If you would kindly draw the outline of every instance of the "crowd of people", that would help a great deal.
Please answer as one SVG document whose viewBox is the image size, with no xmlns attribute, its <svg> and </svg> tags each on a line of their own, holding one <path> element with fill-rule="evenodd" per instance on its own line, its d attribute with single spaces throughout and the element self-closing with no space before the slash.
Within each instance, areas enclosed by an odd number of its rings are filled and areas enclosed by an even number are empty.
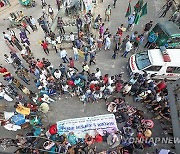
<svg viewBox="0 0 180 154">
<path fill-rule="evenodd" d="M 18 147 L 17 153 L 30 153 L 37 154 L 44 150 L 47 151 L 72 154 L 77 153 L 87 153 L 90 151 L 96 152 L 96 148 L 90 148 L 96 143 L 107 142 L 110 147 L 109 152 L 124 153 L 133 153 L 133 151 L 139 149 L 143 150 L 156 144 L 150 141 L 152 135 L 155 119 L 160 119 L 164 130 L 170 135 L 172 135 L 172 130 L 170 112 L 166 79 L 158 82 L 152 79 L 147 73 L 142 74 L 134 73 L 127 82 L 122 78 L 123 74 L 118 74 L 114 75 L 101 73 L 101 68 L 96 68 L 95 72 L 90 70 L 90 66 L 97 63 L 96 58 L 97 54 L 103 50 L 109 50 L 113 48 L 112 58 L 116 59 L 118 54 L 126 58 L 130 51 L 138 52 L 139 46 L 143 44 L 145 37 L 153 25 L 153 21 L 148 22 L 145 26 L 142 33 L 135 31 L 123 38 L 123 33 L 134 30 L 134 13 L 128 17 L 128 24 L 126 29 L 123 23 L 117 28 L 117 32 L 113 37 L 109 30 L 106 26 L 100 14 L 93 20 L 93 16 L 90 9 L 83 17 L 77 15 L 76 24 L 78 33 L 77 37 L 72 31 L 70 34 L 70 39 L 74 56 L 72 57 L 68 55 L 66 49 L 61 47 L 62 42 L 61 38 L 66 32 L 64 28 L 64 22 L 62 16 L 57 19 L 57 26 L 60 36 L 50 30 L 48 18 L 54 20 L 54 14 L 52 6 L 48 5 L 48 12 L 43 14 L 37 21 L 31 16 L 25 16 L 20 10 L 22 20 L 20 27 L 20 33 L 19 38 L 12 28 L 8 28 L 3 33 L 5 41 L 10 50 L 10 54 L 4 54 L 4 58 L 6 63 L 10 64 L 15 71 L 14 76 L 5 66 L 0 66 L 0 73 L 8 84 L 6 85 L 1 82 L 0 87 L 0 99 L 4 99 L 7 101 L 16 101 L 13 112 L 7 112 L 1 113 L 2 118 L 1 124 L 5 129 L 15 131 L 28 127 L 32 130 L 25 135 L 18 135 L 11 142 Z M 89 103 L 97 103 L 103 100 L 107 103 L 107 111 L 114 114 L 116 119 L 117 123 L 123 123 L 123 127 L 111 134 L 106 131 L 100 135 L 95 129 L 95 137 L 87 134 L 82 138 L 77 138 L 72 131 L 67 135 L 58 135 L 56 124 L 49 126 L 48 130 L 42 126 L 42 114 L 46 114 L 56 101 L 60 101 L 62 97 L 77 97 L 85 107 Z M 30 47 L 31 43 L 28 37 L 31 34 L 29 26 L 33 32 L 38 30 L 37 22 L 46 35 L 40 43 L 46 55 L 49 55 L 49 48 L 53 48 L 63 61 L 55 68 L 48 58 L 35 58 Z M 126 96 L 132 96 L 134 103 L 142 103 L 142 106 L 149 112 L 153 112 L 154 118 L 150 119 L 146 116 L 145 112 L 126 102 Z M 159 34 L 152 34 L 148 36 L 148 40 L 145 47 L 150 48 L 156 48 L 155 43 Z M 109 4 L 105 12 L 105 21 L 111 20 L 111 7 Z M 75 61 L 79 61 L 80 57 L 84 60 L 81 68 L 75 67 Z M 37 145 L 42 136 L 44 140 L 43 144 L 40 149 Z M 96 29 L 95 33 L 99 33 L 97 40 L 93 33 L 92 28 Z M 127 139 L 133 137 L 138 139 L 133 141 Z M 44 0 L 41 6 L 46 7 Z M 30 85 L 37 88 L 28 88 Z M 116 4 L 116 0 L 114 0 L 114 9 Z"/>
</svg>

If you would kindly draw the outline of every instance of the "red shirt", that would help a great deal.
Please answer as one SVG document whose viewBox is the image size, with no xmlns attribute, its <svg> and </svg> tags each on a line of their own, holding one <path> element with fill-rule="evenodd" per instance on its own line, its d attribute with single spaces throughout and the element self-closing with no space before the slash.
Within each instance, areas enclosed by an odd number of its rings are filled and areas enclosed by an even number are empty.
<svg viewBox="0 0 180 154">
<path fill-rule="evenodd" d="M 108 77 L 103 76 L 105 77 L 103 77 L 104 84 L 107 84 L 108 82 Z"/>
<path fill-rule="evenodd" d="M 45 42 L 40 45 L 44 48 L 42 49 L 47 49 L 48 47 L 48 46 L 47 42 Z"/>
<path fill-rule="evenodd" d="M 70 62 L 69 67 L 72 68 L 74 67 L 74 60 L 70 60 Z"/>
<path fill-rule="evenodd" d="M 98 142 L 99 143 L 103 141 L 103 139 L 101 135 L 99 134 L 95 136 L 95 139 L 94 137 L 95 142 Z"/>
<path fill-rule="evenodd" d="M 37 62 L 36 65 L 38 68 L 43 68 L 44 66 L 44 64 L 40 61 L 41 62 Z"/>
<path fill-rule="evenodd" d="M 57 133 L 57 124 L 53 124 L 55 125 L 50 126 L 49 131 L 50 134 L 52 135 Z"/>
<path fill-rule="evenodd" d="M 90 90 L 93 91 L 95 90 L 95 84 L 91 84 L 90 86 Z"/>
<path fill-rule="evenodd" d="M 11 76 L 11 75 L 6 68 L 0 68 L 0 73 L 4 75 L 2 76 L 5 77 Z"/>
<path fill-rule="evenodd" d="M 96 91 L 99 91 L 100 89 L 99 85 L 98 87 L 97 85 L 95 88 Z"/>
<path fill-rule="evenodd" d="M 37 105 L 30 103 L 28 103 L 27 105 L 27 109 L 28 108 L 32 109 L 30 110 L 36 112 L 38 107 Z"/>
<path fill-rule="evenodd" d="M 163 80 L 162 82 L 161 82 L 157 85 L 158 89 L 157 92 L 159 92 L 166 88 L 167 85 L 166 84 Z"/>
<path fill-rule="evenodd" d="M 72 80 L 68 80 L 67 83 L 69 86 L 74 86 L 74 82 Z"/>
</svg>

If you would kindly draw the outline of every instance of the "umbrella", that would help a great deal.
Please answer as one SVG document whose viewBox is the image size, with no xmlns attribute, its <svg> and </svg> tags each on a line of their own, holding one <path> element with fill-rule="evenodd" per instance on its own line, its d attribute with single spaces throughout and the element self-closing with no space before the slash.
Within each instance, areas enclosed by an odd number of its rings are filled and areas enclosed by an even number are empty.
<svg viewBox="0 0 180 154">
<path fill-rule="evenodd" d="M 147 129 L 144 133 L 145 137 L 151 137 L 152 133 L 150 129 Z"/>
<path fill-rule="evenodd" d="M 154 126 L 154 122 L 151 120 L 142 120 L 141 123 L 144 124 L 145 124 L 146 128 L 153 128 Z"/>
<path fill-rule="evenodd" d="M 43 113 L 47 113 L 49 110 L 49 105 L 47 103 L 43 103 L 40 105 L 40 109 Z"/>
</svg>

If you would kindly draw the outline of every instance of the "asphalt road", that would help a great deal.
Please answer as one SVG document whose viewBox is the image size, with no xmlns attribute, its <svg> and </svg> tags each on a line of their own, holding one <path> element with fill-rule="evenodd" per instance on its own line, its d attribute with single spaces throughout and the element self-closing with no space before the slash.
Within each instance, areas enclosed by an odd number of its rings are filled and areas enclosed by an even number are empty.
<svg viewBox="0 0 180 154">
<path fill-rule="evenodd" d="M 73 98 L 68 97 L 67 99 L 62 96 L 62 99 L 57 101 L 50 105 L 50 111 L 47 115 L 48 118 L 44 120 L 45 125 L 52 124 L 60 120 L 64 120 L 64 119 L 81 117 L 98 115 L 107 113 L 106 105 L 104 101 L 99 101 L 99 103 L 93 104 L 88 104 L 84 107 L 78 98 L 73 97 Z M 122 58 L 119 54 L 117 59 L 113 60 L 111 57 L 113 53 L 113 48 L 109 51 L 102 51 L 98 53 L 96 65 L 91 66 L 91 70 L 93 73 L 98 66 L 101 70 L 102 74 L 107 73 L 111 75 L 120 74 L 118 73 L 124 72 L 123 77 L 124 80 L 128 80 L 128 75 L 126 69 L 128 59 Z M 49 56 L 45 55 L 41 47 L 38 43 L 38 41 L 43 39 L 44 35 L 40 27 L 37 32 L 32 32 L 29 36 L 31 43 L 31 48 L 33 53 L 36 58 L 47 58 L 53 63 L 54 67 L 57 67 L 61 61 L 60 57 L 56 54 L 54 50 L 51 50 Z M 122 0 L 118 0 L 116 8 L 112 8 L 112 14 L 109 22 L 105 22 L 105 27 L 109 28 L 113 36 L 117 29 L 122 23 L 127 27 L 127 18 L 124 18 L 128 3 Z M 38 0 L 38 5 L 34 8 L 25 8 L 20 5 L 19 4 L 4 11 L 0 13 L 0 32 L 5 31 L 9 24 L 8 20 L 3 20 L 8 18 L 10 12 L 19 10 L 23 10 L 24 14 L 29 16 L 30 15 L 34 16 L 36 20 L 41 16 L 42 12 L 41 7 Z M 148 1 L 148 14 L 141 18 L 139 25 L 135 25 L 134 29 L 140 33 L 142 32 L 144 24 L 152 20 L 156 23 L 160 20 L 165 20 L 156 18 L 156 14 L 164 3 L 164 0 L 160 1 L 156 0 Z M 1 54 L 0 63 L 4 66 L 8 68 L 11 73 L 15 73 L 12 67 L 4 62 L 3 53 L 9 53 L 9 50 L 5 44 L 1 34 L 0 41 L 0 48 Z M 95 13 L 104 16 L 104 12 L 108 4 L 112 5 L 113 1 L 109 2 L 108 0 L 99 4 L 95 9 Z M 20 133 L 23 131 L 16 132 L 12 132 L 8 131 L 1 127 L 0 128 L 0 134 L 1 138 L 6 137 L 10 137 L 14 138 L 16 133 Z M 155 122 L 155 127 L 153 130 L 153 136 L 161 136 L 163 135 L 158 122 Z M 128 97 L 127 96 L 126 100 L 129 104 L 133 104 L 139 108 L 142 109 L 140 104 L 133 103 L 132 98 Z M 5 103 L 8 105 L 7 111 L 14 111 L 13 107 L 14 103 L 8 103 L 4 101 L 0 102 Z M 56 13 L 57 11 L 56 5 L 56 0 L 46 1 L 53 6 Z M 152 153 L 156 148 L 165 147 L 168 145 L 158 145 L 150 149 L 149 153 Z M 82 59 L 80 59 L 80 62 L 76 62 L 76 66 L 81 70 L 82 63 Z M 106 145 L 99 145 L 97 151 L 106 148 Z M 32 85 L 26 87 L 33 89 L 35 92 L 36 90 L 32 81 Z M 68 56 L 73 56 L 72 50 L 68 49 Z M 137 0 L 132 0 L 132 10 Z M 11 153 L 14 150 L 11 148 L 5 152 Z M 123 36 L 126 36 L 127 34 L 131 34 L 131 32 L 124 32 Z M 141 151 L 137 151 L 138 154 L 147 152 Z M 0 146 L 0 152 L 5 153 Z M 152 117 L 151 113 L 146 115 L 149 117 Z M 18 34 L 20 30 L 16 29 L 15 30 Z M 0 77 L 3 82 L 5 81 Z"/>
</svg>

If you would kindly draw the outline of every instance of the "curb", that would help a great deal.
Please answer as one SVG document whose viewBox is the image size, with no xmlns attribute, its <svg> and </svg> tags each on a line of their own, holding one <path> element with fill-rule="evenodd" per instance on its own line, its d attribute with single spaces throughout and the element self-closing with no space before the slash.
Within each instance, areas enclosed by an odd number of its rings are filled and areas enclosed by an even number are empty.
<svg viewBox="0 0 180 154">
<path fill-rule="evenodd" d="M 10 6 L 4 6 L 5 8 L 1 10 L 0 8 L 0 13 L 7 11 L 7 10 L 12 8 L 18 5 L 19 3 L 18 2 Z"/>
</svg>

